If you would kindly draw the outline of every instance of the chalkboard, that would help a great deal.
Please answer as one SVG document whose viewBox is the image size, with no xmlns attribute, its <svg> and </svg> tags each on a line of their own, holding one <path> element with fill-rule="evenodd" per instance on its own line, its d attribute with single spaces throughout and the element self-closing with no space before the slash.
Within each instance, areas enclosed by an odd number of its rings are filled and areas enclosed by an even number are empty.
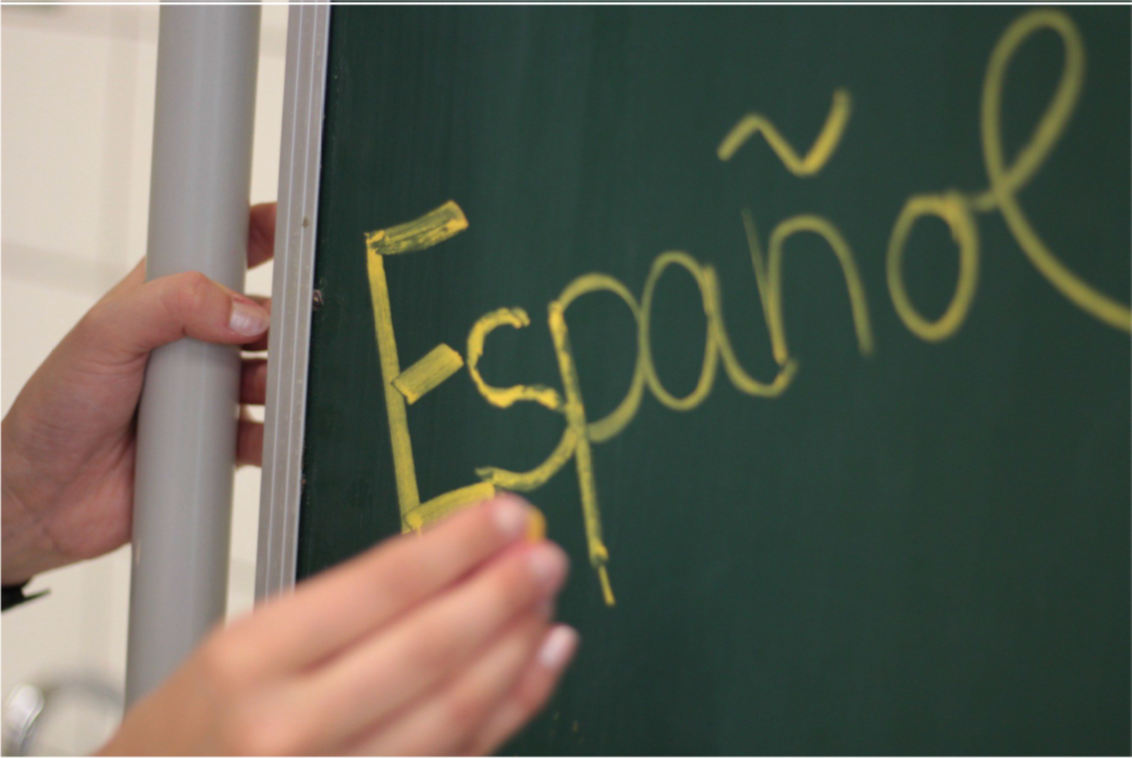
<svg viewBox="0 0 1132 758">
<path fill-rule="evenodd" d="M 336 7 L 331 11 L 298 557 L 300 579 L 500 488 L 521 491 L 547 514 L 550 535 L 572 555 L 573 572 L 557 610 L 583 636 L 579 657 L 548 709 L 506 749 L 521 753 L 1127 753 L 1130 748 L 1130 19 L 1128 7 L 1010 7 Z"/>
</svg>

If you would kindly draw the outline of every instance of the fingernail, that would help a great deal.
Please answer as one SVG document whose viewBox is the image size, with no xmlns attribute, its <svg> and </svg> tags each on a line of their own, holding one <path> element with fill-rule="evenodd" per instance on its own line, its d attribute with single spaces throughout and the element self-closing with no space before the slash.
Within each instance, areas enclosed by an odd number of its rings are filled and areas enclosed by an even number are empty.
<svg viewBox="0 0 1132 758">
<path fill-rule="evenodd" d="M 492 503 L 493 517 L 500 531 L 510 539 L 516 539 L 527 531 L 531 510 L 517 498 L 509 495 L 498 498 Z"/>
<path fill-rule="evenodd" d="M 234 332 L 241 335 L 251 337 L 259 336 L 268 329 L 270 322 L 270 317 L 267 311 L 256 303 L 233 297 L 229 320 L 229 328 Z"/>
<path fill-rule="evenodd" d="M 553 591 L 561 585 L 567 570 L 567 559 L 563 551 L 550 543 L 542 543 L 530 551 L 528 558 L 530 568 L 540 587 L 545 591 Z"/>
<path fill-rule="evenodd" d="M 569 626 L 559 625 L 550 631 L 542 644 L 537 655 L 539 663 L 548 669 L 558 669 L 564 666 L 572 657 L 577 647 L 579 636 L 577 632 Z"/>
</svg>

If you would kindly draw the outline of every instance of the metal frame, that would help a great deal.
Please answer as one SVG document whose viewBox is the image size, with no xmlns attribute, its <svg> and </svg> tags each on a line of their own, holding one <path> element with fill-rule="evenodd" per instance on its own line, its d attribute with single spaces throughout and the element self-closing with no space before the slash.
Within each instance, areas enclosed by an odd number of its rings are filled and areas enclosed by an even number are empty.
<svg viewBox="0 0 1132 758">
<path fill-rule="evenodd" d="M 138 410 L 132 534 L 132 561 L 126 677 L 126 701 L 132 704 L 167 678 L 226 612 L 232 494 L 236 443 L 240 356 L 238 348 L 185 338 L 157 348 L 149 357 Z M 157 66 L 146 270 L 148 280 L 194 270 L 236 291 L 244 287 L 260 26 L 260 6 L 191 5 L 161 8 Z"/>
<path fill-rule="evenodd" d="M 291 589 L 295 583 L 304 440 L 311 312 L 312 303 L 330 12 L 328 4 L 292 6 L 289 13 L 288 40 L 273 288 L 273 314 L 269 345 L 269 354 L 256 581 L 256 601 Z"/>
</svg>

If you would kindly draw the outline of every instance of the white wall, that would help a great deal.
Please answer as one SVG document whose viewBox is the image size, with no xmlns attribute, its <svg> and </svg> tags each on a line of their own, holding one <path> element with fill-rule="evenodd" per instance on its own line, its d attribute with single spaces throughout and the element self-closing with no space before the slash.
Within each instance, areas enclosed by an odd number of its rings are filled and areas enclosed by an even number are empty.
<svg viewBox="0 0 1132 758">
<path fill-rule="evenodd" d="M 0 384 L 0 400 L 5 414 L 35 368 L 79 317 L 145 253 L 157 42 L 158 8 L 132 6 L 4 7 L 0 12 Z M 29 589 L 50 588 L 51 595 L 0 616 L 0 685 L 6 702 L 14 685 L 75 671 L 91 671 L 120 685 L 124 680 L 129 574 L 128 546 L 108 556 L 37 577 Z M 285 6 L 264 6 L 251 201 L 274 200 L 277 188 L 287 14 Z M 232 614 L 249 609 L 252 604 L 259 491 L 259 469 L 244 469 L 237 473 L 229 602 Z M 248 274 L 248 292 L 270 293 L 271 264 Z M 78 749 L 90 735 L 75 735 L 71 745 Z"/>
</svg>

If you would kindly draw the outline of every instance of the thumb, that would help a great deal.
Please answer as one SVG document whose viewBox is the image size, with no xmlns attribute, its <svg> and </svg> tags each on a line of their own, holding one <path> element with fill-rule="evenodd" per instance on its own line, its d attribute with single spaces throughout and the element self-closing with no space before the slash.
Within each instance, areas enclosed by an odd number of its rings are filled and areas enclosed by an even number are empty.
<svg viewBox="0 0 1132 758">
<path fill-rule="evenodd" d="M 270 313 L 253 300 L 233 291 L 198 272 L 185 272 L 155 279 L 120 296 L 107 298 L 94 307 L 85 318 L 79 339 L 88 347 L 109 360 L 128 361 L 144 356 L 154 349 L 184 337 L 212 343 L 231 344 L 247 343 L 264 334 L 270 325 Z"/>
</svg>

